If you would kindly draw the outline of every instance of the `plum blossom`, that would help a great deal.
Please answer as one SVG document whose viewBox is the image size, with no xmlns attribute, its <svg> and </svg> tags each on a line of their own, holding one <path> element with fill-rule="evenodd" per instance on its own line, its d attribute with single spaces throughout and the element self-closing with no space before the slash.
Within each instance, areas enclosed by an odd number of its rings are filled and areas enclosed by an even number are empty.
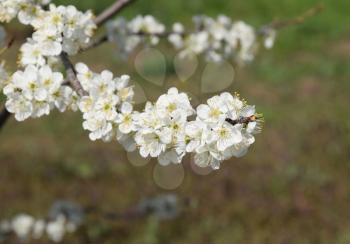
<svg viewBox="0 0 350 244">
<path fill-rule="evenodd" d="M 147 103 L 144 112 L 139 114 L 138 119 L 136 122 L 137 130 L 135 137 L 136 143 L 140 149 L 140 153 L 142 157 L 158 157 L 159 162 L 164 165 L 171 163 L 180 163 L 185 153 L 186 148 L 184 143 L 185 137 L 184 129 L 187 122 L 188 117 L 194 114 L 194 110 L 189 101 L 187 94 L 178 92 L 177 88 L 169 88 L 168 93 L 159 97 L 155 104 Z"/>
<path fill-rule="evenodd" d="M 15 233 L 20 239 L 26 239 L 30 233 L 33 225 L 35 221 L 33 217 L 29 215 L 25 214 L 19 214 L 21 215 L 17 215 L 12 221 L 11 225 L 12 229 Z"/>
<path fill-rule="evenodd" d="M 33 27 L 33 33 L 20 48 L 19 65 L 22 68 L 9 75 L 1 62 L 0 69 L 0 88 L 6 97 L 6 108 L 19 121 L 47 115 L 56 107 L 61 113 L 68 109 L 81 111 L 83 118 L 82 127 L 88 131 L 90 139 L 107 141 L 118 140 L 128 152 L 138 150 L 141 156 L 156 158 L 161 165 L 176 164 L 181 163 L 186 154 L 191 153 L 196 164 L 201 167 L 211 167 L 217 170 L 223 161 L 233 157 L 242 157 L 255 141 L 255 134 L 261 132 L 262 116 L 256 113 L 254 106 L 247 105 L 237 94 L 233 95 L 226 92 L 209 98 L 206 103 L 193 108 L 188 95 L 173 86 L 153 103 L 148 100 L 143 111 L 139 112 L 134 110 L 134 91 L 128 75 L 115 76 L 108 69 L 96 74 L 84 63 L 76 63 L 73 72 L 84 91 L 78 93 L 72 89 L 74 82 L 70 80 L 66 81 L 57 61 L 61 54 L 74 55 L 89 45 L 95 29 L 94 17 L 91 11 L 81 12 L 73 6 L 58 6 L 50 4 L 50 0 L 1 0 L 0 5 L 0 22 L 8 22 L 15 18 L 21 23 Z M 171 32 L 167 32 L 165 26 L 150 15 L 143 16 L 139 15 L 130 21 L 120 18 L 107 23 L 108 39 L 118 43 L 119 51 L 126 55 L 130 53 L 142 44 L 157 45 L 162 37 L 167 37 L 169 42 L 180 53 L 180 57 L 195 55 L 203 55 L 208 61 L 219 62 L 232 57 L 238 64 L 253 61 L 258 45 L 257 31 L 251 26 L 242 21 L 234 21 L 223 15 L 213 18 L 206 16 L 198 16 L 194 18 L 194 31 L 188 32 L 181 23 L 174 23 Z M 26 236 L 33 230 L 36 236 L 43 235 L 43 227 L 53 241 L 60 241 L 66 231 L 64 215 L 46 224 L 27 216 L 22 217 L 13 222 L 13 227 L 19 236 Z M 268 28 L 263 32 L 265 48 L 269 48 L 273 46 L 277 31 Z"/>
<path fill-rule="evenodd" d="M 62 242 L 64 236 L 68 233 L 72 233 L 76 231 L 80 224 L 76 220 L 62 214 L 57 215 L 52 218 L 51 217 L 46 220 L 38 218 L 38 219 L 30 215 L 24 213 L 16 215 L 11 221 L 5 220 L 0 222 L 0 233 L 12 233 L 16 236 L 23 242 L 35 239 L 36 240 L 42 238 L 46 234 L 49 240 L 57 243 Z"/>
<path fill-rule="evenodd" d="M 132 52 L 139 45 L 144 42 L 153 45 L 157 45 L 159 42 L 159 35 L 165 34 L 165 26 L 156 20 L 153 16 L 149 15 L 142 16 L 140 15 L 128 22 L 123 18 L 119 18 L 113 21 L 107 23 L 108 36 L 109 40 L 116 43 L 119 50 L 125 56 Z"/>
<path fill-rule="evenodd" d="M 30 117 L 34 118 L 49 114 L 52 109 L 56 107 L 61 111 L 65 111 L 67 108 L 73 95 L 73 90 L 69 87 L 62 87 L 63 77 L 61 73 L 57 72 L 53 72 L 49 66 L 43 66 L 40 68 L 29 64 L 24 71 L 18 71 L 13 74 L 8 84 L 4 88 L 4 94 L 7 96 L 6 107 L 8 111 L 15 114 L 15 118 L 19 121 L 22 121 Z M 64 100 L 65 102 L 60 102 L 60 100 Z"/>
<path fill-rule="evenodd" d="M 133 96 L 133 89 L 128 84 L 130 77 L 125 75 L 120 77 L 114 78 L 112 73 L 106 70 L 98 74 L 93 72 L 83 63 L 76 64 L 77 77 L 83 87 L 88 93 L 88 95 L 81 97 L 78 103 L 79 108 L 83 115 L 84 120 L 83 127 L 90 132 L 89 136 L 91 140 L 101 139 L 107 141 L 123 137 L 116 134 L 120 133 L 126 135 L 135 130 L 132 122 L 133 118 L 133 109 L 131 104 Z"/>
<path fill-rule="evenodd" d="M 243 156 L 247 151 L 250 145 L 254 143 L 254 134 L 259 133 L 262 122 L 262 116 L 255 113 L 255 107 L 247 105 L 241 100 L 238 95 L 233 96 L 226 91 L 218 96 L 208 99 L 208 105 L 199 105 L 197 109 L 197 120 L 188 126 L 186 133 L 189 139 L 188 145 L 193 144 L 197 146 L 188 149 L 195 152 L 195 163 L 201 166 L 210 166 L 215 169 L 219 168 L 221 162 L 234 156 L 239 157 Z"/>
<path fill-rule="evenodd" d="M 179 57 L 184 58 L 195 55 L 202 55 L 210 62 L 221 62 L 226 59 L 232 58 L 236 63 L 247 63 L 254 59 L 259 43 L 257 36 L 262 34 L 264 36 L 263 45 L 265 48 L 269 49 L 273 46 L 276 35 L 276 31 L 271 29 L 262 32 L 242 21 L 233 21 L 228 17 L 224 15 L 220 15 L 215 18 L 202 15 L 193 17 L 195 29 L 191 31 L 186 30 L 182 24 L 177 22 L 172 25 L 171 31 L 167 31 L 164 25 L 159 22 L 152 16 L 146 16 L 139 16 L 129 21 L 124 18 L 120 18 L 107 22 L 107 28 L 109 41 L 116 43 L 120 53 L 125 57 L 142 44 L 151 45 L 157 45 L 162 37 L 167 37 L 168 41 L 179 53 Z"/>
</svg>

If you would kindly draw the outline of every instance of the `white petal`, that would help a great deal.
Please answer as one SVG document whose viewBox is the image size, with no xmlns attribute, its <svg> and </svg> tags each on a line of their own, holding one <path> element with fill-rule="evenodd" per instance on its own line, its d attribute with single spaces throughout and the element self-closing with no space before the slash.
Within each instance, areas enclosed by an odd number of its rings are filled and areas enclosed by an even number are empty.
<svg viewBox="0 0 350 244">
<path fill-rule="evenodd" d="M 198 117 L 204 120 L 207 119 L 209 114 L 210 110 L 209 106 L 204 104 L 202 104 L 198 106 L 197 109 L 197 113 Z"/>
</svg>

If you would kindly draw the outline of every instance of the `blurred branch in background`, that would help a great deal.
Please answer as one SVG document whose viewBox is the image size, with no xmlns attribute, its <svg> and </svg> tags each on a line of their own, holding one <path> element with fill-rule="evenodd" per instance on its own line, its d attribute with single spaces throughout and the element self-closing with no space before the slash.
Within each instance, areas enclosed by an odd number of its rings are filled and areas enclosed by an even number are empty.
<svg viewBox="0 0 350 244">
<path fill-rule="evenodd" d="M 99 15 L 96 17 L 95 22 L 97 26 L 101 26 L 102 25 L 107 21 L 112 18 L 126 7 L 132 3 L 136 1 L 137 0 L 117 0 L 114 4 L 109 7 Z"/>
<path fill-rule="evenodd" d="M 266 25 L 262 26 L 258 32 L 258 33 L 263 34 L 264 34 L 266 29 L 271 29 L 278 30 L 286 28 L 291 26 L 303 24 L 306 20 L 317 15 L 323 11 L 325 7 L 322 3 L 320 3 L 309 9 L 300 15 L 295 17 L 291 19 L 283 20 L 276 20 Z"/>
<path fill-rule="evenodd" d="M 172 219 L 178 216 L 182 210 L 183 207 L 189 205 L 189 199 L 184 199 L 180 200 L 176 195 L 172 194 L 164 194 L 151 198 L 147 198 L 139 202 L 139 204 L 119 213 L 108 211 L 110 212 L 104 212 L 96 207 L 87 207 L 85 210 L 86 214 L 90 214 L 97 215 L 101 219 L 109 220 L 113 221 L 118 220 L 130 220 L 142 218 L 152 215 L 153 216 L 160 220 Z"/>
<path fill-rule="evenodd" d="M 257 34 L 264 36 L 269 34 L 271 30 L 275 31 L 296 25 L 299 25 L 303 23 L 308 19 L 315 16 L 320 13 L 324 10 L 324 4 L 317 4 L 317 5 L 309 9 L 300 15 L 296 17 L 290 19 L 284 20 L 277 20 L 265 25 L 264 25 L 257 30 Z M 80 51 L 85 51 L 99 46 L 104 43 L 109 41 L 108 33 L 103 35 L 94 41 L 88 46 Z M 176 33 L 171 31 L 167 32 L 161 33 L 154 33 L 150 34 L 146 32 L 129 33 L 130 36 L 146 36 L 151 35 L 156 36 L 160 38 L 167 38 L 171 35 Z M 115 15 L 107 15 L 107 9 L 105 12 L 95 19 L 96 24 L 100 25 L 108 20 Z M 192 33 L 182 33 L 182 35 L 187 36 Z M 129 2 L 123 4 L 129 4 L 133 1 L 121 1 L 124 2 Z M 104 18 L 103 22 L 97 19 L 102 19 L 103 16 Z M 109 9 L 108 13 L 110 13 Z"/>
<path fill-rule="evenodd" d="M 85 232 L 91 227 L 88 220 L 90 216 L 94 218 L 93 225 L 96 225 L 96 218 L 100 221 L 116 221 L 121 220 L 128 221 L 151 217 L 158 221 L 175 219 L 190 203 L 188 199 L 179 199 L 177 195 L 171 194 L 165 194 L 142 200 L 135 206 L 129 208 L 121 212 L 105 212 L 96 207 L 83 207 L 73 202 L 62 200 L 55 201 L 49 209 L 47 217 L 36 219 L 30 215 L 22 213 L 17 215 L 11 220 L 4 220 L 0 221 L 0 241 L 4 241 L 14 235 L 23 241 L 34 239 L 39 239 L 43 237 L 45 233 L 50 240 L 57 242 L 61 242 L 66 234 L 77 232 L 77 235 L 89 239 Z"/>
</svg>

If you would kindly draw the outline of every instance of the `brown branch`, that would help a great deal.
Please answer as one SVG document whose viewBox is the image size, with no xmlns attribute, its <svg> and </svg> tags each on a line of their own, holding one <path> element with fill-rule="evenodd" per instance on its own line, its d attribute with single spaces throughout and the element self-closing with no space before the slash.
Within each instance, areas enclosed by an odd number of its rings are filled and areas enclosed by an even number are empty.
<svg viewBox="0 0 350 244">
<path fill-rule="evenodd" d="M 96 25 L 99 26 L 103 25 L 105 22 L 112 18 L 118 13 L 120 12 L 126 7 L 132 3 L 136 1 L 137 0 L 117 0 L 116 2 L 96 17 L 95 22 Z"/>
<path fill-rule="evenodd" d="M 87 93 L 83 88 L 78 80 L 77 81 L 76 73 L 75 69 L 68 56 L 67 53 L 63 52 L 62 52 L 60 56 L 62 62 L 66 70 L 67 77 L 72 87 L 80 96 L 84 96 L 88 94 Z"/>
<path fill-rule="evenodd" d="M 3 108 L 1 112 L 0 113 L 0 129 L 4 126 L 7 121 L 11 116 L 11 112 L 10 114 L 6 109 L 7 108 Z"/>
</svg>

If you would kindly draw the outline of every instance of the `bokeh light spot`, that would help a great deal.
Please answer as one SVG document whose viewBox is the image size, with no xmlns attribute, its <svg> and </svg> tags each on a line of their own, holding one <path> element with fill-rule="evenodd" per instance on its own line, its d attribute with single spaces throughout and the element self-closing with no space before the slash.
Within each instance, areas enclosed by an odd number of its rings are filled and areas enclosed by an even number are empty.
<svg viewBox="0 0 350 244">
<path fill-rule="evenodd" d="M 164 55 L 158 50 L 153 48 L 148 48 L 141 50 L 137 55 L 135 59 L 135 68 L 139 75 L 147 81 L 153 84 L 158 86 L 162 86 L 165 80 L 166 70 L 166 59 Z"/>
<path fill-rule="evenodd" d="M 208 63 L 205 68 L 202 75 L 201 84 L 201 91 L 204 93 L 210 93 L 219 92 L 227 88 L 233 83 L 234 79 L 234 74 L 235 74 L 233 66 L 229 62 L 223 61 L 224 62 L 216 63 Z"/>
<path fill-rule="evenodd" d="M 154 168 L 153 171 L 153 178 L 155 183 L 160 187 L 167 190 L 173 190 L 180 186 L 184 179 L 184 169 L 182 165 L 183 164 L 171 164 L 167 166 L 162 166 L 157 163 Z"/>
</svg>

